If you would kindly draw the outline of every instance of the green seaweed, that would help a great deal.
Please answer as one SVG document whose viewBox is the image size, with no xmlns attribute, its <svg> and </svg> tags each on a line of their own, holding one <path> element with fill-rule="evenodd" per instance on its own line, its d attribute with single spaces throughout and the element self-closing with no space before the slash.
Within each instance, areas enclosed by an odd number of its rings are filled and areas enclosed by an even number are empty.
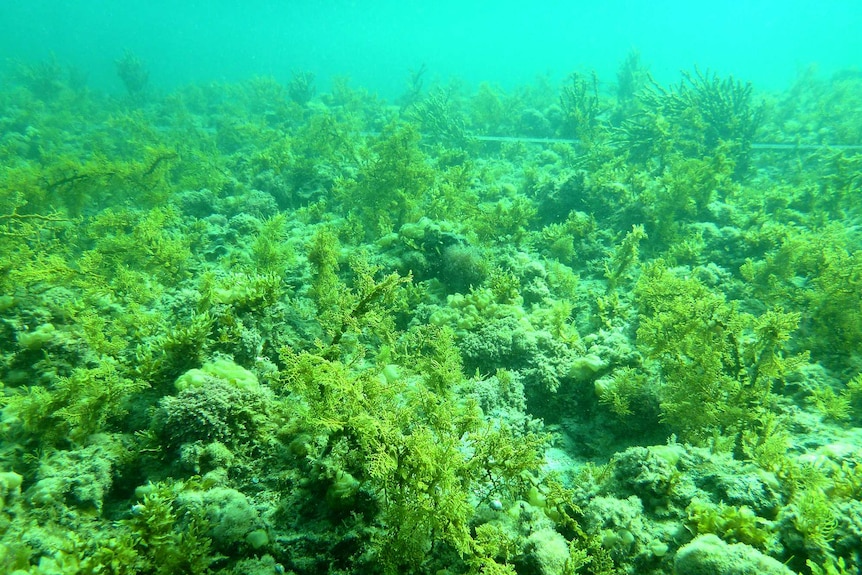
<svg viewBox="0 0 862 575">
<path fill-rule="evenodd" d="M 754 137 L 763 120 L 763 105 L 755 102 L 752 85 L 730 77 L 720 78 L 717 74 L 695 68 L 694 72 L 683 72 L 683 79 L 678 86 L 667 89 L 654 82 L 638 94 L 641 112 L 623 121 L 622 132 L 634 162 L 644 162 L 658 158 L 663 164 L 677 151 L 687 158 L 695 158 L 713 155 L 722 148 L 734 167 L 733 173 L 738 179 L 745 174 L 750 165 L 749 154 Z"/>
<path fill-rule="evenodd" d="M 808 354 L 787 357 L 783 346 L 799 323 L 799 314 L 785 312 L 779 308 L 767 311 L 758 317 L 740 312 L 720 295 L 714 293 L 695 278 L 679 277 L 658 261 L 645 267 L 636 289 L 640 318 L 638 341 L 658 363 L 663 377 L 659 395 L 663 420 L 687 438 L 704 440 L 714 433 L 729 436 L 756 425 L 760 416 L 769 411 L 774 383 L 804 364 Z"/>
<path fill-rule="evenodd" d="M 149 89 L 147 69 L 129 52 L 116 63 L 129 97 L 111 98 L 86 88 L 57 58 L 14 68 L 0 92 L 0 432 L 0 570 L 27 573 L 402 573 L 669 573 L 686 529 L 755 547 L 804 573 L 858 572 L 857 501 L 862 491 L 857 450 L 841 435 L 862 417 L 860 242 L 857 230 L 860 155 L 849 149 L 780 151 L 751 146 L 756 137 L 779 142 L 859 144 L 859 74 L 803 75 L 789 93 L 769 96 L 769 108 L 747 83 L 695 69 L 669 87 L 656 84 L 633 50 L 618 71 L 616 91 L 601 92 L 597 75 L 572 74 L 558 87 L 545 78 L 509 91 L 485 82 L 472 92 L 457 82 L 426 88 L 419 68 L 399 108 L 340 78 L 318 91 L 310 73 L 297 72 L 286 85 L 265 76 L 237 84 L 193 84 L 164 95 Z M 581 143 L 483 139 L 476 136 L 576 137 Z M 672 433 L 685 442 L 659 446 Z"/>
<path fill-rule="evenodd" d="M 405 223 L 416 220 L 420 217 L 422 202 L 425 192 L 434 183 L 435 175 L 419 147 L 419 132 L 413 124 L 393 123 L 386 126 L 381 134 L 370 146 L 367 153 L 367 161 L 363 162 L 356 179 L 344 179 L 339 181 L 334 194 L 346 212 L 352 212 L 360 219 L 366 232 L 366 237 L 372 238 L 398 228 Z"/>
<path fill-rule="evenodd" d="M 125 377 L 114 362 L 106 358 L 96 368 L 77 368 L 67 377 L 60 378 L 49 388 L 38 386 L 30 386 L 23 392 L 7 398 L 4 414 L 13 421 L 13 428 L 20 430 L 31 440 L 44 447 L 71 442 L 82 446 L 92 434 L 105 432 L 109 422 L 125 415 L 128 411 L 128 401 L 130 397 L 149 387 L 146 382 Z"/>
<path fill-rule="evenodd" d="M 146 557 L 146 566 L 140 571 L 158 574 L 187 573 L 191 575 L 205 575 L 212 572 L 211 565 L 220 559 L 213 553 L 211 540 L 206 534 L 209 527 L 205 517 L 198 510 L 188 510 L 181 516 L 174 507 L 175 498 L 185 486 L 181 484 L 161 483 L 147 487 L 144 495 L 132 509 L 132 516 L 123 522 L 131 532 L 131 540 L 138 555 Z M 135 553 L 127 548 L 121 551 L 134 557 Z M 129 543 L 127 538 L 120 543 Z M 123 564 L 122 569 L 131 567 Z M 118 552 L 112 548 L 111 554 Z"/>
<path fill-rule="evenodd" d="M 745 506 L 738 507 L 729 505 L 708 503 L 694 499 L 686 509 L 688 521 L 694 528 L 698 534 L 713 533 L 730 543 L 742 542 L 764 551 L 773 550 L 777 544 L 777 534 L 775 528 L 770 521 L 758 516 L 753 510 Z"/>
</svg>

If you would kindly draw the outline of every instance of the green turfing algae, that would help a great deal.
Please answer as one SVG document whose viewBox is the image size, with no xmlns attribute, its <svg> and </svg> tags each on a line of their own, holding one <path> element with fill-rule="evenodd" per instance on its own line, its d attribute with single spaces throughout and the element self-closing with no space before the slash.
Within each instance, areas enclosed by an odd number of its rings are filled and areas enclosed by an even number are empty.
<svg viewBox="0 0 862 575">
<path fill-rule="evenodd" d="M 399 108 L 341 80 L 318 93 L 310 73 L 299 73 L 286 86 L 272 79 L 188 86 L 162 95 L 150 89 L 147 63 L 128 51 L 115 64 L 129 97 L 111 98 L 79 88 L 55 63 L 20 69 L 3 88 L 0 146 L 0 406 L 0 572 L 24 573 L 447 573 L 540 574 L 849 573 L 859 571 L 862 464 L 858 426 L 862 420 L 862 260 L 858 227 L 862 156 L 856 148 L 759 146 L 765 143 L 858 145 L 858 75 L 801 76 L 791 92 L 766 93 L 733 77 L 695 68 L 667 86 L 652 82 L 635 56 L 620 66 L 617 91 L 604 89 L 594 74 L 573 75 L 555 89 L 546 84 L 508 91 L 485 83 L 474 91 L 414 83 Z"/>
</svg>

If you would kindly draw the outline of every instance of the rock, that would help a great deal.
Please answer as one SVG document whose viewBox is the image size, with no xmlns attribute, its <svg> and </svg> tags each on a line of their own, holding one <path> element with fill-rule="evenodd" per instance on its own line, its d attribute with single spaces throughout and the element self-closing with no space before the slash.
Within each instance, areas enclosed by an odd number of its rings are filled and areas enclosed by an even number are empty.
<svg viewBox="0 0 862 575">
<path fill-rule="evenodd" d="M 679 549 L 675 558 L 674 575 L 794 575 L 793 571 L 777 560 L 766 555 L 752 547 L 741 543 L 729 545 L 714 534 L 698 536 L 690 543 Z"/>
</svg>

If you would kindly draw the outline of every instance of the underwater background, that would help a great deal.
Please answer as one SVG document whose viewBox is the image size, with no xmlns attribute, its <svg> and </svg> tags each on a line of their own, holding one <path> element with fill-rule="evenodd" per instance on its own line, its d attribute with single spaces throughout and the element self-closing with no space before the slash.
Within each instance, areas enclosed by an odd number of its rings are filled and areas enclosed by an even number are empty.
<svg viewBox="0 0 862 575">
<path fill-rule="evenodd" d="M 856 2 L 564 3 L 124 1 L 0 3 L 0 574 L 356 574 L 619 575 L 854 574 L 862 571 L 862 26 L 862 5 Z"/>
<path fill-rule="evenodd" d="M 115 93 L 123 91 L 113 70 L 113 60 L 126 48 L 148 63 L 153 88 L 168 90 L 193 82 L 240 81 L 255 75 L 270 76 L 284 84 L 296 70 L 314 73 L 320 88 L 328 91 L 333 76 L 349 76 L 353 82 L 389 100 L 402 94 L 408 73 L 425 64 L 429 80 L 446 81 L 455 76 L 474 88 L 479 82 L 493 82 L 509 90 L 545 74 L 560 82 L 570 72 L 596 71 L 604 82 L 612 82 L 617 67 L 632 48 L 640 51 L 653 76 L 662 83 L 678 81 L 680 71 L 697 65 L 757 83 L 761 89 L 787 89 L 799 71 L 815 63 L 824 74 L 859 65 L 862 48 L 862 6 L 853 0 L 793 1 L 758 0 L 693 3 L 676 0 L 580 2 L 546 0 L 540 2 L 458 1 L 254 0 L 118 1 L 114 0 L 35 0 L 0 3 L 0 56 L 41 61 L 56 53 L 63 63 L 86 71 L 89 87 Z"/>
</svg>

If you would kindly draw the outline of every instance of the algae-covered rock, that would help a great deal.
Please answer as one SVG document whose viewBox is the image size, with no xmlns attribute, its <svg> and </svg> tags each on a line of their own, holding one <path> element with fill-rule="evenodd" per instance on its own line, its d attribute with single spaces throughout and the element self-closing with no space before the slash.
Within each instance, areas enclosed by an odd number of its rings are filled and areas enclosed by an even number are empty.
<svg viewBox="0 0 862 575">
<path fill-rule="evenodd" d="M 68 511 L 75 509 L 86 514 L 101 511 L 106 498 L 112 487 L 116 468 L 121 463 L 122 453 L 119 446 L 106 437 L 98 437 L 92 445 L 73 451 L 54 451 L 44 458 L 40 463 L 35 483 L 27 488 L 24 495 L 29 505 L 34 507 Z"/>
<path fill-rule="evenodd" d="M 204 378 L 203 383 L 185 386 L 176 396 L 166 396 L 161 399 L 154 415 L 152 426 L 171 448 L 195 441 L 210 442 L 218 441 L 233 449 L 241 445 L 248 445 L 264 437 L 271 429 L 270 414 L 275 412 L 271 391 L 262 387 L 242 387 L 221 378 Z"/>
<path fill-rule="evenodd" d="M 614 476 L 623 493 L 632 493 L 638 496 L 648 508 L 666 504 L 680 478 L 676 463 L 672 456 L 679 457 L 677 453 L 661 448 L 657 451 L 644 447 L 632 447 L 617 456 L 616 464 L 614 468 Z"/>
<path fill-rule="evenodd" d="M 570 556 L 568 544 L 565 538 L 553 529 L 545 528 L 532 533 L 527 539 L 526 547 L 528 552 L 523 563 L 531 568 L 530 572 L 534 572 L 540 575 L 561 575 L 565 572 L 565 568 Z"/>
<path fill-rule="evenodd" d="M 228 549 L 246 543 L 257 549 L 268 544 L 268 538 L 262 524 L 257 510 L 247 496 L 235 489 L 224 487 L 214 487 L 203 491 L 190 491 L 182 493 L 177 500 L 178 505 L 202 510 L 210 525 L 209 535 L 220 549 Z"/>
<path fill-rule="evenodd" d="M 678 551 L 674 563 L 674 575 L 793 575 L 793 571 L 777 560 L 766 555 L 747 545 L 739 543 L 731 545 L 726 543 L 717 536 L 711 534 L 698 537 Z"/>
</svg>

